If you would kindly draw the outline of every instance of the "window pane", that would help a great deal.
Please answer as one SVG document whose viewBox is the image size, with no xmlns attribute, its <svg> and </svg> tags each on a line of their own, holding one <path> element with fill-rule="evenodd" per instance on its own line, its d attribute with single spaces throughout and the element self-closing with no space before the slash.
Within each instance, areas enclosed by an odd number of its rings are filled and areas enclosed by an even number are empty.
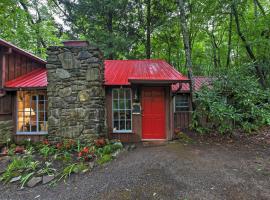
<svg viewBox="0 0 270 200">
<path fill-rule="evenodd" d="M 126 130 L 125 127 L 125 121 L 120 121 L 120 130 Z"/>
<path fill-rule="evenodd" d="M 126 103 L 126 109 L 131 109 L 131 100 L 127 100 Z"/>
<path fill-rule="evenodd" d="M 131 99 L 131 92 L 130 91 L 132 90 L 128 89 L 126 91 L 126 99 Z"/>
<path fill-rule="evenodd" d="M 118 104 L 118 100 L 113 100 L 113 109 L 119 109 Z"/>
<path fill-rule="evenodd" d="M 118 120 L 119 116 L 118 112 L 119 113 L 118 111 L 114 111 L 113 114 L 113 118 L 114 120 Z"/>
<path fill-rule="evenodd" d="M 125 109 L 125 100 L 119 100 L 119 109 Z"/>
<path fill-rule="evenodd" d="M 45 95 L 39 95 L 39 101 L 44 101 L 45 99 Z"/>
<path fill-rule="evenodd" d="M 125 111 L 120 111 L 120 120 L 125 120 L 126 114 L 125 116 Z"/>
<path fill-rule="evenodd" d="M 119 130 L 119 121 L 118 120 L 114 120 L 113 128 L 114 127 L 113 129 L 115 130 Z"/>
<path fill-rule="evenodd" d="M 131 130 L 131 120 L 127 120 L 126 123 L 126 130 Z"/>
<path fill-rule="evenodd" d="M 188 95 L 177 95 L 175 98 L 175 111 L 179 112 L 182 111 L 189 111 L 189 102 Z"/>
<path fill-rule="evenodd" d="M 113 99 L 118 99 L 118 89 L 113 89 Z"/>
<path fill-rule="evenodd" d="M 125 94 L 125 90 L 123 89 L 119 89 L 119 99 L 124 99 Z"/>
<path fill-rule="evenodd" d="M 129 119 L 130 121 L 131 117 L 131 110 L 127 110 L 126 113 L 126 119 Z"/>
</svg>

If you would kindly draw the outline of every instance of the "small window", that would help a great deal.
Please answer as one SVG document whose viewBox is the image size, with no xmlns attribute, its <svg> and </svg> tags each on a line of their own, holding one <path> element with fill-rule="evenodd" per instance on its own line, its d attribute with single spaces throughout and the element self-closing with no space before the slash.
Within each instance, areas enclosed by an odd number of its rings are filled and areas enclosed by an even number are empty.
<svg viewBox="0 0 270 200">
<path fill-rule="evenodd" d="M 48 121 L 47 112 L 47 107 L 48 105 L 47 100 L 47 96 L 45 91 L 37 91 L 39 92 L 31 91 L 18 91 L 17 94 L 17 134 L 46 134 L 47 132 L 47 119 Z"/>
<path fill-rule="evenodd" d="M 185 94 L 178 94 L 180 95 L 176 95 L 175 98 L 175 112 L 188 111 L 189 111 L 189 96 Z"/>
<path fill-rule="evenodd" d="M 131 94 L 131 89 L 127 88 L 120 88 L 118 89 L 113 89 L 112 102 L 112 118 L 113 128 L 113 132 L 119 132 L 119 133 L 123 132 L 123 133 L 132 131 L 132 121 Z"/>
</svg>

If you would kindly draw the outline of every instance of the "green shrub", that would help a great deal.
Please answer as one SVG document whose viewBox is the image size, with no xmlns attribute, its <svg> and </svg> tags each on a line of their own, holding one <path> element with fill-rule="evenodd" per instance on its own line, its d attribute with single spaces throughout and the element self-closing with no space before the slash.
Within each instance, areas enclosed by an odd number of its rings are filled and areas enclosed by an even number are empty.
<svg viewBox="0 0 270 200">
<path fill-rule="evenodd" d="M 211 86 L 202 88 L 195 96 L 196 109 L 193 115 L 193 122 L 192 127 L 202 133 L 217 130 L 220 134 L 230 133 L 235 129 L 240 129 L 246 132 L 251 132 L 265 125 L 270 125 L 270 91 L 261 88 L 256 78 L 255 77 L 241 71 L 241 70 L 232 69 L 227 71 L 216 77 Z M 207 118 L 207 122 L 203 121 L 202 118 Z"/>
</svg>

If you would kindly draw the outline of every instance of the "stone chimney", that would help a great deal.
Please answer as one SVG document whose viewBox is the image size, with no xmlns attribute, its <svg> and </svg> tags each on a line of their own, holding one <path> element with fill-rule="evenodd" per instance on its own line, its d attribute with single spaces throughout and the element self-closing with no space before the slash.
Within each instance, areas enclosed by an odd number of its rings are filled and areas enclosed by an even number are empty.
<svg viewBox="0 0 270 200">
<path fill-rule="evenodd" d="M 65 41 L 63 46 L 53 46 L 48 48 L 47 53 L 47 69 L 48 85 L 47 89 L 48 101 L 48 129 L 49 139 L 53 141 L 61 140 L 64 138 L 71 138 L 89 142 L 99 136 L 105 134 L 105 90 L 103 86 L 104 80 L 104 72 L 103 57 L 101 51 L 97 48 L 91 45 L 86 41 Z"/>
</svg>

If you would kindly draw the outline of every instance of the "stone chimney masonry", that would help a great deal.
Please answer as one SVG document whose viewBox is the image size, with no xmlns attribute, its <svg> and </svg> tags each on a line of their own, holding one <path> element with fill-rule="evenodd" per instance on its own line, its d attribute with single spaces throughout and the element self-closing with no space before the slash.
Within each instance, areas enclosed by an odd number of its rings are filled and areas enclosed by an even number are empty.
<svg viewBox="0 0 270 200">
<path fill-rule="evenodd" d="M 104 135 L 106 127 L 105 120 L 105 90 L 103 86 L 104 80 L 104 72 L 103 55 L 99 49 L 91 45 L 86 41 L 65 41 L 63 46 L 52 46 L 47 49 L 47 66 L 46 64 L 48 81 L 47 93 L 48 97 L 48 130 L 49 140 L 56 141 L 66 138 L 80 139 L 80 140 L 89 142 L 96 138 L 100 135 Z"/>
</svg>

